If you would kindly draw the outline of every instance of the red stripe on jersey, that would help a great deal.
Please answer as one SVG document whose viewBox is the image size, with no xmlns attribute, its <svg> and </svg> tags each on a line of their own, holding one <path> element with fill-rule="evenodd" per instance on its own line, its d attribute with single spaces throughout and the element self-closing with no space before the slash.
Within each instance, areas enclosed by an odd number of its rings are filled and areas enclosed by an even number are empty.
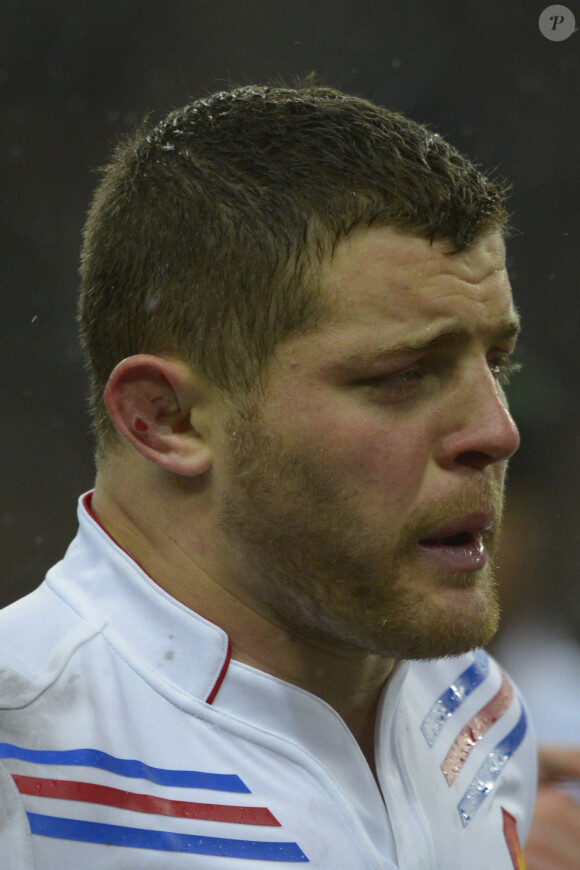
<svg viewBox="0 0 580 870">
<path fill-rule="evenodd" d="M 462 730 L 453 744 L 441 766 L 442 770 L 449 785 L 453 785 L 468 757 L 473 748 L 486 732 L 508 709 L 514 697 L 514 690 L 506 676 L 502 674 L 502 682 L 499 690 L 496 694 L 467 724 Z"/>
<path fill-rule="evenodd" d="M 232 646 L 231 641 L 228 636 L 228 647 L 225 661 L 221 671 L 210 694 L 208 696 L 206 702 L 211 705 L 215 699 L 225 677 L 229 666 L 232 654 Z"/>
<path fill-rule="evenodd" d="M 39 778 L 12 774 L 19 791 L 23 794 L 99 804 L 145 813 L 202 820 L 265 826 L 280 826 L 279 822 L 267 808 L 210 804 L 172 800 L 150 795 L 134 793 L 114 788 L 90 783 Z"/>
<path fill-rule="evenodd" d="M 502 807 L 503 823 L 503 828 L 504 834 L 514 869 L 515 870 L 526 870 L 524 855 L 519 840 L 516 819 Z"/>
</svg>

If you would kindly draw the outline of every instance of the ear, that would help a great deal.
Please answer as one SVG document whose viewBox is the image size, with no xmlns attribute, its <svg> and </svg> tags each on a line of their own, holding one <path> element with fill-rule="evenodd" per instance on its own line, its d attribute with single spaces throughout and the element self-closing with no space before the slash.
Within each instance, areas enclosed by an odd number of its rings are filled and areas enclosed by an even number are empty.
<svg viewBox="0 0 580 870">
<path fill-rule="evenodd" d="M 208 430 L 202 423 L 207 414 L 207 395 L 203 394 L 206 387 L 188 365 L 181 361 L 144 354 L 139 354 L 125 359 L 116 366 L 109 379 L 104 395 L 104 400 L 110 416 L 119 433 L 144 457 L 164 469 L 180 475 L 194 476 L 206 473 L 212 466 L 212 451 L 198 428 Z"/>
</svg>

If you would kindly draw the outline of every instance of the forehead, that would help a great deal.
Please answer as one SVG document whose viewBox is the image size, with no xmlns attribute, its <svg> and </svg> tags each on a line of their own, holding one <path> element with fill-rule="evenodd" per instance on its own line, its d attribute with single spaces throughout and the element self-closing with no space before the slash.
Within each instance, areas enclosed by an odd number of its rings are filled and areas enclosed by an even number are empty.
<svg viewBox="0 0 580 870">
<path fill-rule="evenodd" d="M 464 251 L 449 255 L 444 243 L 438 240 L 431 244 L 429 240 L 388 228 L 377 228 L 358 232 L 340 242 L 332 259 L 323 267 L 321 289 L 330 304 L 327 325 L 337 327 L 356 324 L 361 327 L 388 323 L 391 335 L 413 328 L 430 328 L 435 331 L 446 325 L 467 326 L 461 321 L 468 320 L 472 327 L 493 325 L 493 321 L 514 317 L 513 301 L 505 264 L 505 245 L 499 232 L 485 235 Z"/>
</svg>

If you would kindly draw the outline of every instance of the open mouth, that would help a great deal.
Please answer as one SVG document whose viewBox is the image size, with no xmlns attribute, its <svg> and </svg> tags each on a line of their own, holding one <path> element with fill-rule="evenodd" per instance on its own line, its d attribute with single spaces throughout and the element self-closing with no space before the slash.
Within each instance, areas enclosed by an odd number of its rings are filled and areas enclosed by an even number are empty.
<svg viewBox="0 0 580 870">
<path fill-rule="evenodd" d="M 477 571 L 485 566 L 488 560 L 488 553 L 484 536 L 491 528 L 495 518 L 494 512 L 483 511 L 457 518 L 436 529 L 417 542 L 422 557 L 428 559 L 441 568 L 452 573 Z"/>
<path fill-rule="evenodd" d="M 429 546 L 458 547 L 473 546 L 476 542 L 476 538 L 479 536 L 469 532 L 460 532 L 446 537 L 422 539 L 419 543 L 424 546 Z"/>
</svg>

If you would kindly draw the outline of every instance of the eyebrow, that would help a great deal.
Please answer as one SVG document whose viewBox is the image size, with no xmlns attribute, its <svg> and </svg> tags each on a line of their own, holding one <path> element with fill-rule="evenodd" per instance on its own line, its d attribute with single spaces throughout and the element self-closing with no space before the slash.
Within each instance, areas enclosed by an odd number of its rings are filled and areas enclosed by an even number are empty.
<svg viewBox="0 0 580 870">
<path fill-rule="evenodd" d="M 414 341 L 408 341 L 371 351 L 357 351 L 339 361 L 339 368 L 344 369 L 386 361 L 401 355 L 440 349 L 457 345 L 471 338 L 472 333 L 464 328 L 450 329 L 443 330 L 434 336 L 419 337 Z M 504 342 L 517 338 L 521 327 L 518 316 L 504 320 L 489 332 L 489 336 L 492 342 Z"/>
</svg>

